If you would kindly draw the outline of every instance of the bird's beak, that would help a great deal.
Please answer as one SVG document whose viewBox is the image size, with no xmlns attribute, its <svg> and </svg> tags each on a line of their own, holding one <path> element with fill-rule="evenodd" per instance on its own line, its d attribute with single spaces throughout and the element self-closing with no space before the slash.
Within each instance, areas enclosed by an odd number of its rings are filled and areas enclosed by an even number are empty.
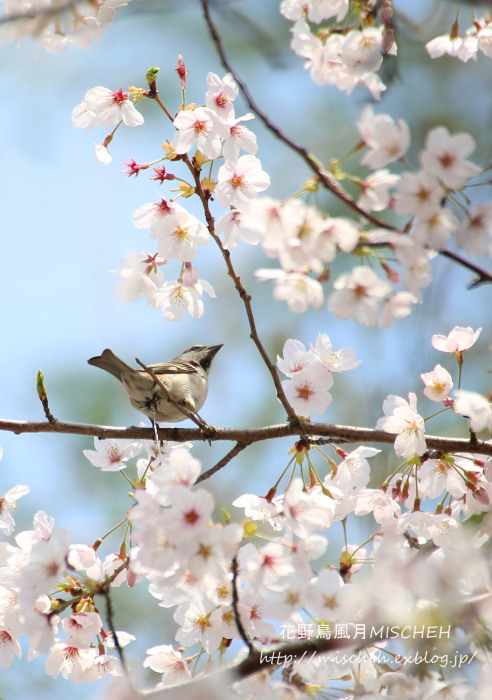
<svg viewBox="0 0 492 700">
<path fill-rule="evenodd" d="M 211 355 L 213 358 L 217 353 L 223 346 L 223 344 L 221 344 L 217 345 L 208 347 L 208 351 Z"/>
</svg>

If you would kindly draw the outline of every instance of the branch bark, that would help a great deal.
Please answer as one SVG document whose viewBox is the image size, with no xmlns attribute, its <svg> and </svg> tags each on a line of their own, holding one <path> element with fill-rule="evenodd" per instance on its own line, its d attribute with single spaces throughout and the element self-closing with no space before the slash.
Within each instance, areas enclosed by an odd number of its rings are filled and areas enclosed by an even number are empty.
<svg viewBox="0 0 492 700">
<path fill-rule="evenodd" d="M 299 437 L 299 430 L 287 422 L 282 424 L 247 428 L 214 427 L 207 435 L 199 428 L 181 428 L 167 427 L 159 428 L 159 437 L 166 441 L 184 442 L 189 441 L 232 441 L 238 444 L 232 451 L 232 457 L 247 446 L 261 441 L 292 436 Z M 155 440 L 154 429 L 133 426 L 125 428 L 81 423 L 63 422 L 4 420 L 0 418 L 0 431 L 11 432 L 18 435 L 25 433 L 54 433 L 93 436 L 102 439 L 128 439 Z M 380 430 L 368 428 L 302 421 L 304 429 L 303 436 L 319 436 L 336 443 L 360 444 L 367 443 L 394 444 L 395 436 Z M 452 453 L 459 452 L 492 456 L 492 440 L 486 441 L 481 440 L 473 441 L 466 438 L 426 435 L 427 449 L 442 453 Z"/>
</svg>

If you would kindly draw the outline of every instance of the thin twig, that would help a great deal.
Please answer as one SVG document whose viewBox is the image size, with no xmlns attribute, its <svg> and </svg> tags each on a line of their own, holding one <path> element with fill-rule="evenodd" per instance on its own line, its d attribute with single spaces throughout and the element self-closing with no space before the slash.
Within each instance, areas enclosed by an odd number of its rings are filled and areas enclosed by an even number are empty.
<svg viewBox="0 0 492 700">
<path fill-rule="evenodd" d="M 198 478 L 195 483 L 197 484 L 204 481 L 208 479 L 227 465 L 233 458 L 247 447 L 250 443 L 242 443 L 238 442 L 223 458 L 212 467 L 206 471 L 201 474 Z"/>
<path fill-rule="evenodd" d="M 44 375 L 40 369 L 37 374 L 37 390 L 38 396 L 42 404 L 45 415 L 47 419 L 50 423 L 56 422 L 56 419 L 51 412 L 49 406 L 47 394 L 45 385 L 44 380 Z"/>
<path fill-rule="evenodd" d="M 114 625 L 114 618 L 110 593 L 109 586 L 109 582 L 98 592 L 105 598 L 106 604 L 106 617 L 109 629 L 110 629 L 115 647 L 118 654 L 124 675 L 129 683 L 133 687 L 128 668 L 125 659 L 123 649 L 118 638 L 118 635 Z"/>
<path fill-rule="evenodd" d="M 249 650 L 250 654 L 252 654 L 256 651 L 242 623 L 238 607 L 239 600 L 237 580 L 239 571 L 238 570 L 237 554 L 232 560 L 232 606 L 234 614 L 235 623 L 239 634 Z"/>
</svg>

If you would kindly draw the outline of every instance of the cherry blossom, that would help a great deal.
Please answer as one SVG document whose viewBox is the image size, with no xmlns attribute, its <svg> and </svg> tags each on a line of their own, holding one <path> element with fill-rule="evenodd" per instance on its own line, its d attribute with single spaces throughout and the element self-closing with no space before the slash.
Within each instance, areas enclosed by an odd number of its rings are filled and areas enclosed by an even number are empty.
<svg viewBox="0 0 492 700">
<path fill-rule="evenodd" d="M 118 297 L 123 301 L 132 301 L 144 297 L 148 305 L 154 305 L 156 291 L 158 287 L 162 286 L 164 282 L 164 276 L 160 268 L 167 261 L 158 254 L 151 255 L 145 251 L 140 253 L 134 253 L 124 258 L 120 263 L 125 267 L 121 270 L 115 270 L 110 273 L 121 278 L 121 283 L 117 291 Z"/>
<path fill-rule="evenodd" d="M 299 414 L 303 416 L 308 416 L 313 412 L 319 414 L 323 413 L 331 402 L 332 397 L 328 390 L 330 389 L 333 383 L 333 378 L 330 372 L 320 363 L 309 365 L 309 366 L 292 375 L 291 379 L 281 382 L 286 396 L 293 409 Z"/>
<path fill-rule="evenodd" d="M 151 237 L 158 240 L 165 225 L 166 220 L 169 216 L 174 215 L 179 211 L 186 212 L 186 210 L 177 202 L 170 201 L 161 196 L 161 201 L 157 202 L 149 203 L 142 205 L 135 210 L 132 218 L 134 225 L 138 228 L 145 228 L 150 227 L 151 231 Z"/>
<path fill-rule="evenodd" d="M 163 512 L 163 522 L 167 529 L 167 536 L 173 542 L 179 542 L 199 534 L 208 527 L 209 521 L 214 505 L 214 501 L 210 492 L 203 490 L 191 491 L 182 485 L 176 485 L 169 490 L 169 500 L 173 507 Z"/>
<path fill-rule="evenodd" d="M 185 211 L 178 210 L 173 214 L 166 216 L 159 228 L 158 246 L 159 254 L 166 259 L 176 259 L 183 262 L 189 261 L 196 255 L 196 245 L 205 245 L 209 243 L 210 238 L 208 230 L 206 226 L 194 216 Z"/>
<path fill-rule="evenodd" d="M 252 155 L 243 155 L 235 162 L 227 162 L 219 168 L 218 175 L 218 182 L 216 190 L 217 200 L 225 207 L 233 203 L 240 207 L 245 206 L 261 192 L 268 188 L 270 184 L 270 178 L 268 174 L 261 169 L 261 163 L 259 159 Z"/>
<path fill-rule="evenodd" d="M 228 161 L 236 161 L 241 150 L 254 155 L 258 150 L 256 136 L 252 131 L 241 123 L 255 118 L 252 113 L 248 113 L 242 116 L 218 125 L 218 129 L 223 141 L 223 152 L 224 158 Z"/>
<path fill-rule="evenodd" d="M 481 172 L 481 168 L 464 159 L 475 150 L 475 143 L 472 137 L 466 133 L 460 133 L 451 135 L 445 127 L 437 127 L 427 134 L 425 150 L 421 152 L 419 158 L 423 169 L 432 175 L 439 178 L 446 187 L 454 189 L 463 186 L 468 179 Z"/>
<path fill-rule="evenodd" d="M 17 501 L 23 496 L 30 492 L 29 486 L 19 485 L 12 488 L 3 495 L 0 499 L 0 530 L 4 531 L 6 535 L 11 534 L 15 526 L 12 512 L 17 506 Z"/>
<path fill-rule="evenodd" d="M 444 400 L 448 397 L 453 386 L 452 378 L 448 371 L 439 364 L 434 367 L 433 372 L 423 373 L 420 376 L 425 385 L 424 394 L 428 398 L 433 401 L 440 402 Z"/>
<path fill-rule="evenodd" d="M 306 350 L 305 345 L 300 341 L 293 339 L 289 339 L 284 343 L 283 353 L 283 357 L 277 356 L 277 365 L 281 372 L 287 376 L 292 377 L 298 372 L 307 368 L 316 361 L 316 356 L 312 350 Z"/>
<path fill-rule="evenodd" d="M 406 318 L 411 312 L 411 306 L 419 301 L 416 295 L 405 291 L 398 291 L 391 294 L 384 299 L 380 320 L 380 324 L 383 328 L 391 326 L 394 319 Z"/>
<path fill-rule="evenodd" d="M 458 390 L 454 392 L 453 410 L 457 413 L 469 418 L 470 429 L 475 432 L 479 432 L 483 430 L 492 431 L 492 407 L 489 401 L 483 396 L 477 393 L 463 390 Z"/>
<path fill-rule="evenodd" d="M 63 677 L 77 683 L 83 680 L 88 681 L 89 673 L 95 661 L 98 651 L 94 648 L 80 648 L 71 644 L 70 640 L 64 640 L 55 642 L 46 661 L 46 670 L 48 674 L 55 678 L 61 673 Z"/>
<path fill-rule="evenodd" d="M 101 469 L 101 471 L 118 471 L 128 466 L 124 463 L 135 457 L 142 449 L 141 443 L 133 442 L 130 440 L 117 440 L 113 439 L 101 440 L 94 437 L 94 442 L 95 450 L 83 450 L 83 453 L 91 463 L 92 465 Z"/>
<path fill-rule="evenodd" d="M 295 313 L 304 313 L 311 306 L 315 309 L 321 308 L 324 300 L 323 289 L 320 283 L 307 275 L 301 273 L 262 268 L 255 271 L 255 276 L 262 281 L 270 279 L 274 279 L 274 298 L 279 301 L 286 301 L 290 310 Z"/>
<path fill-rule="evenodd" d="M 439 207 L 435 209 L 427 211 L 425 215 L 419 215 L 414 221 L 412 229 L 412 236 L 416 243 L 423 246 L 427 246 L 438 251 L 444 250 L 448 247 L 452 233 L 456 231 L 459 223 L 457 217 L 447 208 Z"/>
<path fill-rule="evenodd" d="M 380 279 L 374 271 L 368 267 L 356 266 L 351 272 L 342 274 L 333 284 L 335 290 L 329 299 L 329 310 L 340 318 L 345 319 L 353 316 L 361 323 L 368 326 L 377 324 L 379 312 L 379 303 L 391 290 L 389 283 Z"/>
<path fill-rule="evenodd" d="M 83 103 L 77 106 L 72 113 L 72 121 L 77 128 L 90 128 L 94 124 L 106 128 L 114 126 L 121 121 L 127 126 L 132 127 L 139 126 L 144 123 L 144 119 L 131 100 L 130 94 L 120 89 L 115 91 L 99 86 L 90 89 L 85 95 Z"/>
<path fill-rule="evenodd" d="M 95 5 L 91 3 L 83 3 L 78 9 L 76 14 L 71 13 L 55 12 L 51 15 L 41 16 L 39 11 L 57 9 L 57 5 L 51 0 L 42 1 L 32 0 L 21 3 L 8 1 L 4 2 L 5 8 L 5 16 L 17 19 L 12 25 L 11 36 L 19 39 L 25 36 L 29 36 L 38 40 L 40 45 L 47 51 L 51 53 L 57 53 L 69 46 L 74 45 L 87 50 L 93 41 L 99 41 L 105 29 L 112 23 L 117 9 L 128 4 L 132 0 L 102 0 Z M 25 19 L 18 19 L 21 15 L 25 15 Z"/>
<path fill-rule="evenodd" d="M 181 626 L 176 634 L 176 639 L 181 645 L 190 646 L 198 642 L 203 646 L 207 653 L 211 653 L 217 650 L 223 637 L 221 626 L 221 622 L 214 605 L 211 601 L 204 599 L 203 600 L 195 599 L 188 604 L 185 604 L 178 607 L 173 618 Z"/>
<path fill-rule="evenodd" d="M 352 489 L 359 489 L 367 486 L 370 476 L 370 466 L 367 458 L 372 457 L 380 453 L 379 449 L 359 445 L 356 449 L 345 455 L 341 463 L 337 465 L 336 471 L 327 476 L 324 483 L 329 490 L 333 485 L 338 487 L 344 494 L 348 494 Z"/>
<path fill-rule="evenodd" d="M 467 213 L 467 217 L 460 224 L 456 232 L 456 239 L 459 246 L 464 247 L 468 255 L 473 256 L 482 257 L 487 254 L 487 249 L 490 244 L 492 227 L 492 204 L 490 203 L 479 204 Z"/>
<path fill-rule="evenodd" d="M 393 521 L 395 517 L 399 517 L 401 510 L 398 504 L 387 494 L 377 489 L 371 489 L 365 488 L 356 492 L 356 505 L 354 511 L 355 515 L 365 515 L 372 512 L 375 521 L 380 524 L 384 524 Z"/>
<path fill-rule="evenodd" d="M 219 156 L 221 148 L 221 140 L 214 119 L 214 112 L 208 108 L 198 107 L 194 109 L 187 109 L 179 112 L 173 123 L 177 131 L 172 143 L 174 150 L 179 154 L 187 153 L 195 146 L 202 152 L 205 157 L 213 160 Z"/>
<path fill-rule="evenodd" d="M 362 360 L 355 360 L 355 350 L 348 347 L 337 350 L 334 350 L 330 339 L 328 335 L 319 333 L 317 338 L 315 347 L 311 346 L 312 353 L 331 371 L 336 372 L 341 372 L 353 369 L 360 365 Z M 285 346 L 284 348 L 284 357 L 285 355 Z"/>
<path fill-rule="evenodd" d="M 437 334 L 433 334 L 431 341 L 433 347 L 440 351 L 451 353 L 462 353 L 471 348 L 475 343 L 481 332 L 482 328 L 478 328 L 475 332 L 471 327 L 461 327 L 457 326 L 452 329 L 448 336 Z"/>
<path fill-rule="evenodd" d="M 240 549 L 238 554 L 241 573 L 242 578 L 255 592 L 260 591 L 263 586 L 269 587 L 274 586 L 284 577 L 290 575 L 294 570 L 294 566 L 288 548 L 279 541 L 272 541 L 267 544 L 258 550 L 251 544 L 247 544 Z"/>
<path fill-rule="evenodd" d="M 415 394 L 410 392 L 408 401 L 396 395 L 389 395 L 383 404 L 384 417 L 378 419 L 376 428 L 397 435 L 394 445 L 395 453 L 407 459 L 411 458 L 414 454 L 423 455 L 427 448 L 425 438 L 424 420 L 417 412 L 417 399 Z"/>
<path fill-rule="evenodd" d="M 202 299 L 203 292 L 206 292 L 211 297 L 215 298 L 215 292 L 212 286 L 204 280 L 196 278 L 190 281 L 190 285 L 184 282 L 165 282 L 157 291 L 155 299 L 156 308 L 161 308 L 165 319 L 171 321 L 180 321 L 187 312 L 192 318 L 200 318 L 204 312 L 204 305 Z"/>
<path fill-rule="evenodd" d="M 425 216 L 428 212 L 432 212 L 438 207 L 440 202 L 444 195 L 444 190 L 439 184 L 436 178 L 425 170 L 422 170 L 415 173 L 403 173 L 397 186 L 395 209 L 399 214 L 406 215 L 414 215 Z"/>
<path fill-rule="evenodd" d="M 335 18 L 337 22 L 342 21 L 346 16 L 349 6 L 349 0 L 316 0 L 313 2 L 307 2 L 304 0 L 283 0 L 280 6 L 280 13 L 286 18 L 294 21 L 302 17 L 307 12 L 308 19 L 312 22 L 319 23 L 326 19 Z"/>
<path fill-rule="evenodd" d="M 446 54 L 459 59 L 465 63 L 470 59 L 477 60 L 477 55 L 478 43 L 476 37 L 471 36 L 463 37 L 446 34 L 434 38 L 427 42 L 425 47 L 427 52 L 432 59 L 439 58 Z"/>
<path fill-rule="evenodd" d="M 192 675 L 188 665 L 182 655 L 180 651 L 175 650 L 172 645 L 166 644 L 152 647 L 147 650 L 148 657 L 144 661 L 143 666 L 151 668 L 154 671 L 162 674 L 161 685 L 170 685 L 180 681 L 188 680 Z"/>
<path fill-rule="evenodd" d="M 445 490 L 456 498 L 461 498 L 467 491 L 463 475 L 463 466 L 456 464 L 454 460 L 442 459 L 427 459 L 421 466 L 419 470 L 419 492 L 424 494 L 429 498 L 439 498 Z"/>
<path fill-rule="evenodd" d="M 374 115 L 372 105 L 367 105 L 363 110 L 357 126 L 360 135 L 369 151 L 365 153 L 361 159 L 361 164 L 365 165 L 374 170 L 382 168 L 391 162 L 398 160 L 404 156 L 410 145 L 410 132 L 405 120 L 399 119 L 397 124 L 388 114 Z"/>
<path fill-rule="evenodd" d="M 224 120 L 234 119 L 234 110 L 233 103 L 238 94 L 239 89 L 231 74 L 226 74 L 222 80 L 216 74 L 209 72 L 207 78 L 207 83 L 208 89 L 206 95 L 206 105 Z"/>
<path fill-rule="evenodd" d="M 323 531 L 330 526 L 333 521 L 335 513 L 335 503 L 333 499 L 323 494 L 320 487 L 314 487 L 305 492 L 303 483 L 301 479 L 294 479 L 286 490 L 282 502 L 283 515 L 286 519 L 286 527 L 299 537 L 304 538 L 310 533 L 319 530 Z"/>
<path fill-rule="evenodd" d="M 223 244 L 225 249 L 232 250 L 237 246 L 240 240 L 250 245 L 255 245 L 259 243 L 262 237 L 261 233 L 257 230 L 252 229 L 247 227 L 247 215 L 238 209 L 233 208 L 221 216 L 216 224 L 216 232 L 224 236 Z"/>
<path fill-rule="evenodd" d="M 255 521 L 267 521 L 275 531 L 283 528 L 284 523 L 284 519 L 281 515 L 281 508 L 279 504 L 275 503 L 270 499 L 252 494 L 243 494 L 232 502 L 235 507 L 244 508 L 245 516 Z"/>
<path fill-rule="evenodd" d="M 382 169 L 376 171 L 360 182 L 361 192 L 358 201 L 358 205 L 362 208 L 368 211 L 381 211 L 387 208 L 391 199 L 391 195 L 389 189 L 395 187 L 400 179 L 399 175 L 393 174 L 387 169 Z"/>
<path fill-rule="evenodd" d="M 348 612 L 345 608 L 344 604 L 343 595 L 344 581 L 337 571 L 330 569 L 324 568 L 318 576 L 310 580 L 309 599 L 309 608 L 317 615 L 319 619 L 332 622 L 346 619 Z"/>
</svg>

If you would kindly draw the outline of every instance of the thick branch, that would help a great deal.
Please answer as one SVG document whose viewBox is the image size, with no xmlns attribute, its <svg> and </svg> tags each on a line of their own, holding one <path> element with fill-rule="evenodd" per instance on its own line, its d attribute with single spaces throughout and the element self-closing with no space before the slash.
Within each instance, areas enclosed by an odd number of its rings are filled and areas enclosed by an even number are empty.
<svg viewBox="0 0 492 700">
<path fill-rule="evenodd" d="M 155 440 L 153 428 L 130 427 L 126 428 L 57 421 L 52 423 L 45 421 L 38 422 L 32 421 L 4 420 L 0 419 L 0 430 L 17 434 L 28 433 L 54 433 L 93 436 L 102 439 L 126 439 Z M 288 423 L 275 425 L 247 428 L 232 428 L 218 427 L 205 436 L 202 430 L 197 428 L 159 428 L 159 435 L 162 440 L 179 442 L 194 441 L 234 441 L 242 447 L 266 440 L 299 435 L 299 430 Z M 372 443 L 393 444 L 395 436 L 380 430 L 359 427 L 307 422 L 303 421 L 304 434 L 329 438 L 333 442 L 355 444 Z M 492 441 L 471 441 L 465 438 L 450 438 L 428 435 L 426 439 L 428 449 L 443 453 L 451 453 L 460 452 L 492 456 Z M 240 451 L 237 445 L 233 450 L 234 454 Z"/>
</svg>

